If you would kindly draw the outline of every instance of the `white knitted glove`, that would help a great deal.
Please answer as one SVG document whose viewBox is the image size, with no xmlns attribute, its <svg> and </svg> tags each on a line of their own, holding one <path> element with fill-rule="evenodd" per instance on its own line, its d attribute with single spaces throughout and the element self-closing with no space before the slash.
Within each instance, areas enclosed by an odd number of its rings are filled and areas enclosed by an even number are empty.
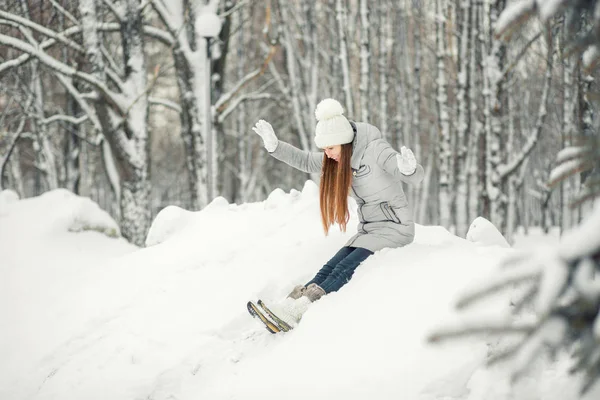
<svg viewBox="0 0 600 400">
<path fill-rule="evenodd" d="M 252 129 L 255 132 L 262 138 L 264 147 L 268 152 L 272 152 L 276 149 L 278 144 L 278 140 L 270 123 L 263 120 L 259 120 Z"/>
<path fill-rule="evenodd" d="M 415 157 L 412 151 L 404 146 L 401 149 L 401 153 L 396 156 L 398 168 L 401 173 L 405 175 L 412 175 L 416 170 L 416 165 L 417 165 Z"/>
</svg>

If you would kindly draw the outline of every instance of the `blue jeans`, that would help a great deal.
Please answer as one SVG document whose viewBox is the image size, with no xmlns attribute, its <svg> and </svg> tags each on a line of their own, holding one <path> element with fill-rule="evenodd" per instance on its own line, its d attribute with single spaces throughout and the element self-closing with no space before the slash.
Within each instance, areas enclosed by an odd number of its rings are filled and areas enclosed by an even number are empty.
<svg viewBox="0 0 600 400">
<path fill-rule="evenodd" d="M 356 268 L 374 252 L 363 248 L 351 247 L 344 247 L 337 252 L 335 256 L 324 265 L 312 280 L 308 282 L 305 287 L 314 282 L 321 287 L 327 293 L 334 292 L 338 290 L 350 280 Z"/>
</svg>

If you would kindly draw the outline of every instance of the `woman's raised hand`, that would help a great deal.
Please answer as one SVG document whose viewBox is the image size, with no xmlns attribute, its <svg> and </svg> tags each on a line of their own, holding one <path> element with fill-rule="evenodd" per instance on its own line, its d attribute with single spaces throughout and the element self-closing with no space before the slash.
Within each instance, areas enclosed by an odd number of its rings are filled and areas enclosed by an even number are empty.
<svg viewBox="0 0 600 400">
<path fill-rule="evenodd" d="M 255 125 L 252 129 L 255 132 L 262 138 L 264 147 L 268 152 L 272 152 L 276 149 L 278 144 L 278 140 L 270 123 L 267 122 L 261 119 Z"/>
<path fill-rule="evenodd" d="M 412 151 L 404 146 L 402 146 L 400 154 L 396 155 L 398 168 L 401 173 L 405 175 L 412 175 L 416 170 L 417 163 L 414 155 Z"/>
</svg>

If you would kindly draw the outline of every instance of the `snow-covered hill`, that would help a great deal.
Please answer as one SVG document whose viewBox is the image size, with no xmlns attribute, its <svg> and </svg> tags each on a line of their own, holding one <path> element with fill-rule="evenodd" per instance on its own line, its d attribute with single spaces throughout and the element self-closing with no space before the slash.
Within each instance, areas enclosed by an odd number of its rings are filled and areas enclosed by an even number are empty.
<svg viewBox="0 0 600 400">
<path fill-rule="evenodd" d="M 248 299 L 279 300 L 296 284 L 307 282 L 353 233 L 332 232 L 328 238 L 323 237 L 318 208 L 317 188 L 310 180 L 301 192 L 275 190 L 265 202 L 235 205 L 218 198 L 201 212 L 192 213 L 171 206 L 158 215 L 147 238 L 148 247 L 139 249 L 112 235 L 119 233 L 115 223 L 92 202 L 62 190 L 20 201 L 6 191 L 0 197 L 0 399 L 124 399 L 426 399 L 529 399 L 560 400 L 576 399 L 576 383 L 566 377 L 567 362 L 541 363 L 511 389 L 508 384 L 507 366 L 482 368 L 487 355 L 503 344 L 494 338 L 472 338 L 442 345 L 428 345 L 424 337 L 436 326 L 456 319 L 452 304 L 463 287 L 486 278 L 498 260 L 515 249 L 460 239 L 440 227 L 417 226 L 416 242 L 404 248 L 378 252 L 360 267 L 353 278 L 340 292 L 331 294 L 312 305 L 296 330 L 285 334 L 271 335 L 245 312 Z M 507 313 L 510 293 L 481 309 L 486 315 Z M 470 240 L 490 235 L 471 235 Z"/>
</svg>

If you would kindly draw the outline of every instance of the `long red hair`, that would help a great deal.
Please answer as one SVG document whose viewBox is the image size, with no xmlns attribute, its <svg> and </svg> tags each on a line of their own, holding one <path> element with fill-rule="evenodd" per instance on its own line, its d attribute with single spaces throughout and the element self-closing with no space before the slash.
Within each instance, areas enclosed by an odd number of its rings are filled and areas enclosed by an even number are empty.
<svg viewBox="0 0 600 400">
<path fill-rule="evenodd" d="M 352 181 L 352 170 L 351 165 L 352 147 L 352 143 L 342 145 L 340 157 L 338 162 L 329 159 L 325 154 L 322 167 L 320 185 L 320 205 L 322 222 L 326 236 L 330 227 L 336 223 L 339 224 L 341 230 L 345 233 L 347 224 L 349 220 L 348 199 L 349 192 Z"/>
</svg>

